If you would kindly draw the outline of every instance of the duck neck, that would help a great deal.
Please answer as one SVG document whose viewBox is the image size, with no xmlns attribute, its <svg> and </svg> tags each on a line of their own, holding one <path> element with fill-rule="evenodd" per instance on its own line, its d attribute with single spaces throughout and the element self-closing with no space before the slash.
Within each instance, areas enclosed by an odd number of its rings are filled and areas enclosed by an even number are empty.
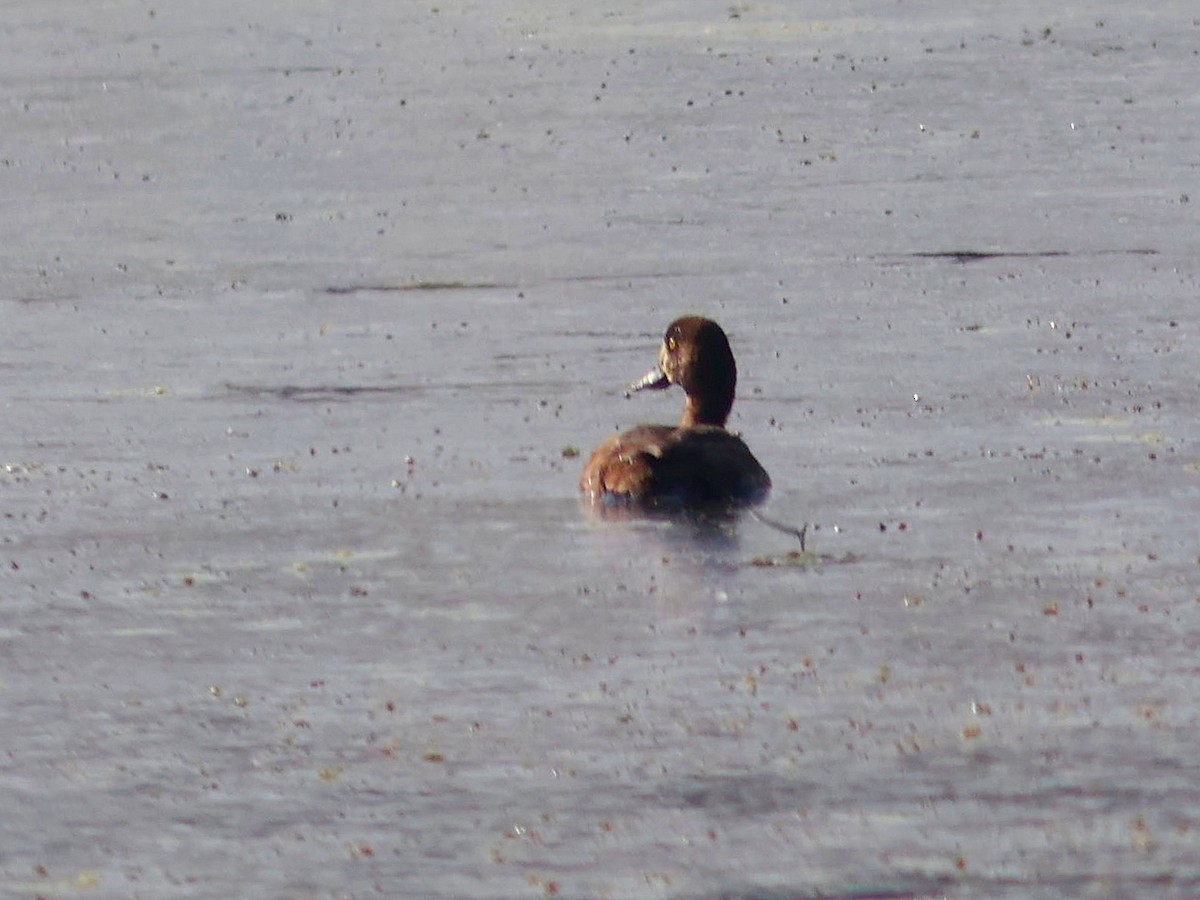
<svg viewBox="0 0 1200 900">
<path fill-rule="evenodd" d="M 731 409 L 733 400 L 732 391 L 726 396 L 715 396 L 711 395 L 699 396 L 688 394 L 681 419 L 680 427 L 694 427 L 700 425 L 724 427 Z"/>
</svg>

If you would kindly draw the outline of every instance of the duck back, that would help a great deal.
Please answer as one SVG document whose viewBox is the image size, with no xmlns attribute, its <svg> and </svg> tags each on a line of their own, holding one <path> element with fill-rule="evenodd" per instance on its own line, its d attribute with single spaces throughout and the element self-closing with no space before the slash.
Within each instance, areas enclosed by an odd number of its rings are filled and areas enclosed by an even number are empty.
<svg viewBox="0 0 1200 900">
<path fill-rule="evenodd" d="M 764 500 L 771 487 L 770 478 L 741 438 L 718 426 L 675 427 L 658 425 L 642 425 L 611 438 L 599 446 L 585 466 L 580 485 L 581 491 L 611 500 L 632 500 L 657 505 L 688 505 L 752 504 Z"/>
</svg>

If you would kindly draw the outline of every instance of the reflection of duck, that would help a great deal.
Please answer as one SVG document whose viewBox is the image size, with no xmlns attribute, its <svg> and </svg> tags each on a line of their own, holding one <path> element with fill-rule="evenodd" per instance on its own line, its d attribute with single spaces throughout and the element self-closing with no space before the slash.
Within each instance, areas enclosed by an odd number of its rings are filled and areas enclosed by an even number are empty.
<svg viewBox="0 0 1200 900">
<path fill-rule="evenodd" d="M 737 374 L 735 361 L 726 335 L 717 323 L 702 317 L 690 316 L 677 319 L 667 329 L 659 356 L 659 365 L 630 387 L 628 392 L 682 385 L 687 396 L 679 426 L 641 425 L 608 439 L 595 450 L 584 469 L 579 489 L 595 498 L 660 505 L 700 506 L 757 503 L 765 499 L 771 485 L 770 478 L 742 440 L 724 428 L 734 399 Z"/>
</svg>

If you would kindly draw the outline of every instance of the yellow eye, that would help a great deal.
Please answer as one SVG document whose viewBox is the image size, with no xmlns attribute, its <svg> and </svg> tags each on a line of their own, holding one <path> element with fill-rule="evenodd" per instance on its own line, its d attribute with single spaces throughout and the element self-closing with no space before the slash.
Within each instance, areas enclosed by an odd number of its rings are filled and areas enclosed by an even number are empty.
<svg viewBox="0 0 1200 900">
<path fill-rule="evenodd" d="M 666 341 L 666 345 L 669 352 L 674 352 L 677 348 L 677 340 L 673 337 L 668 337 Z"/>
</svg>

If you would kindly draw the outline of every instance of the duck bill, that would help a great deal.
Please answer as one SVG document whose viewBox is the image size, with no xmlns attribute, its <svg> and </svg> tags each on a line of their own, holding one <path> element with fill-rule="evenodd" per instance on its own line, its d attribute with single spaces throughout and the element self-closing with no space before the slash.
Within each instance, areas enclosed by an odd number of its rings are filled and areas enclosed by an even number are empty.
<svg viewBox="0 0 1200 900">
<path fill-rule="evenodd" d="M 636 392 L 647 389 L 663 389 L 669 386 L 670 382 L 666 374 L 662 371 L 661 367 L 655 367 L 641 378 L 633 383 L 626 389 L 625 396 L 629 397 Z"/>
</svg>

